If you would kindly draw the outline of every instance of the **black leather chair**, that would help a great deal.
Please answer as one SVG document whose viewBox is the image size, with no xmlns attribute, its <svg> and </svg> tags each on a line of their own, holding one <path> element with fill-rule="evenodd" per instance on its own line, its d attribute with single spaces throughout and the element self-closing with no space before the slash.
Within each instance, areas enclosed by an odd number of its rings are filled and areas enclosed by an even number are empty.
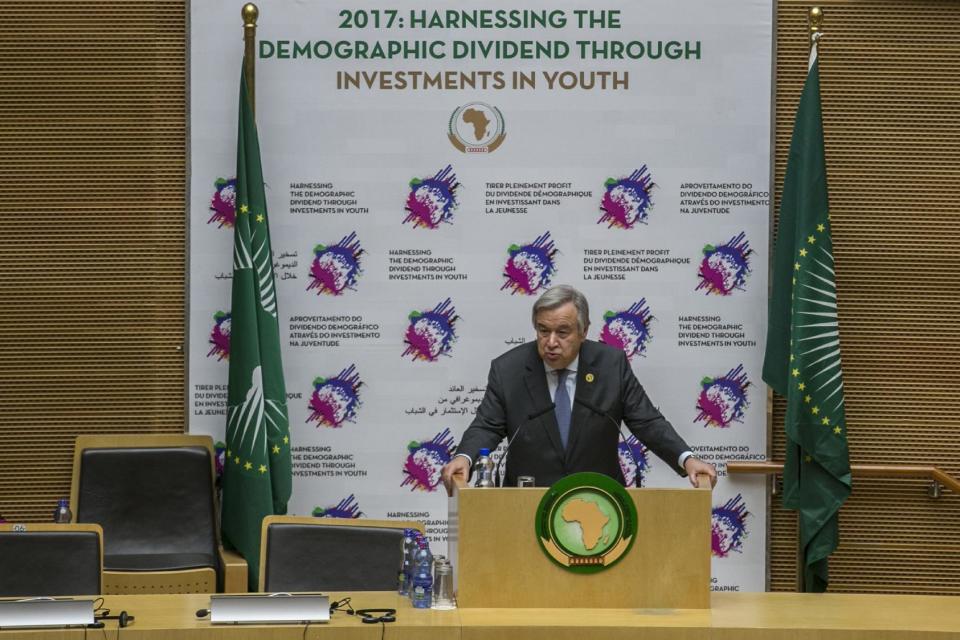
<svg viewBox="0 0 960 640">
<path fill-rule="evenodd" d="M 172 435 L 112 436 L 78 436 L 74 461 L 73 501 L 76 522 L 100 524 L 104 533 L 104 593 L 213 593 L 223 584 L 224 560 L 221 553 L 214 485 L 214 457 L 212 440 L 206 436 Z"/>
<path fill-rule="evenodd" d="M 0 597 L 80 596 L 97 595 L 102 592 L 101 578 L 102 568 L 102 530 L 96 525 L 48 524 L 1 524 L 0 529 Z"/>
<path fill-rule="evenodd" d="M 261 592 L 346 591 L 388 591 L 397 589 L 398 572 L 402 563 L 403 528 L 415 528 L 423 532 L 422 523 L 372 520 L 283 516 L 269 516 L 264 519 L 262 529 L 259 586 Z"/>
</svg>

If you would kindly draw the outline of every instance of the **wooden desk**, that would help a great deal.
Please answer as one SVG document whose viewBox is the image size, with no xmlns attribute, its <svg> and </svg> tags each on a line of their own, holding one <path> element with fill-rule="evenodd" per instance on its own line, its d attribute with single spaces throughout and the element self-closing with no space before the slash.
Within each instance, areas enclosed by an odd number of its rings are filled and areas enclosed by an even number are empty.
<svg viewBox="0 0 960 640">
<path fill-rule="evenodd" d="M 452 611 L 413 610 L 406 599 L 391 593 L 371 592 L 351 594 L 354 608 L 398 608 L 398 620 L 382 629 L 380 624 L 362 624 L 359 619 L 336 612 L 330 623 L 309 626 L 305 638 L 325 640 L 379 640 L 383 631 L 385 640 L 588 640 L 597 639 L 718 640 L 955 640 L 960 639 L 960 597 L 761 593 L 713 593 L 710 610 L 628 609 L 460 609 Z M 208 607 L 209 595 L 119 595 L 106 597 L 105 605 L 115 614 L 124 609 L 137 620 L 117 635 L 117 621 L 108 621 L 105 634 L 99 630 L 87 630 L 86 640 L 232 640 L 251 638 L 267 640 L 303 640 L 303 625 L 211 625 L 207 619 L 196 619 L 195 612 Z M 0 640 L 80 640 L 85 638 L 83 629 L 0 631 Z M 332 600 L 344 594 L 331 594 Z"/>
<path fill-rule="evenodd" d="M 106 595 L 104 605 L 114 616 L 124 609 L 136 620 L 118 633 L 117 620 L 106 620 L 105 634 L 98 630 L 71 629 L 17 630 L 0 631 L 0 639 L 49 640 L 171 640 L 235 640 L 253 638 L 257 640 L 304 640 L 304 625 L 212 625 L 207 618 L 198 619 L 195 612 L 209 607 L 209 594 L 157 594 L 153 595 Z M 371 608 L 398 608 L 398 621 L 386 625 L 385 638 L 400 640 L 446 640 L 458 638 L 460 633 L 459 611 L 414 610 L 407 599 L 390 592 L 366 592 L 357 594 L 331 594 L 331 602 L 350 595 L 354 609 Z M 309 640 L 381 640 L 381 624 L 366 624 L 356 617 L 337 611 L 329 622 L 310 625 L 305 636 Z"/>
</svg>

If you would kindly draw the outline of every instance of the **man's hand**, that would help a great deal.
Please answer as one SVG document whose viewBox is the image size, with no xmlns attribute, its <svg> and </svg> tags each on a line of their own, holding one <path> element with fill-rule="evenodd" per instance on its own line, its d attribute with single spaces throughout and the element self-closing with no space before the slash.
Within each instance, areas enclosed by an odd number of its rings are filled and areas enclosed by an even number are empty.
<svg viewBox="0 0 960 640">
<path fill-rule="evenodd" d="M 441 479 L 447 490 L 448 496 L 452 496 L 454 487 L 458 484 L 464 485 L 468 484 L 471 467 L 469 459 L 462 455 L 458 455 L 442 468 L 441 475 Z"/>
<path fill-rule="evenodd" d="M 692 485 L 697 488 L 697 474 L 707 474 L 710 478 L 711 488 L 715 486 L 717 482 L 717 473 L 714 465 L 704 462 L 690 455 L 684 462 L 684 468 Z"/>
</svg>

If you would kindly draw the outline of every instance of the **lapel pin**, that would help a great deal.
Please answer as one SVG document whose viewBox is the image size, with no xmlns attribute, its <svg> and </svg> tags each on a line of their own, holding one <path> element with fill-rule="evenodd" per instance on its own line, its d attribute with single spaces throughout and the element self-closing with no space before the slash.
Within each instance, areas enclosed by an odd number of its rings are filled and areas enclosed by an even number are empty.
<svg viewBox="0 0 960 640">
<path fill-rule="evenodd" d="M 587 373 L 585 376 L 585 380 L 587 383 L 591 383 L 594 381 L 595 377 L 593 373 Z"/>
</svg>

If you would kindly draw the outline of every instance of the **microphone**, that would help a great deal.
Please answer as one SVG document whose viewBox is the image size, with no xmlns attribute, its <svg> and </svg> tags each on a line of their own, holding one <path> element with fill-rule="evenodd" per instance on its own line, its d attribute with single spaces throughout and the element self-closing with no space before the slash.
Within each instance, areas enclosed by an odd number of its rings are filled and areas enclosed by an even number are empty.
<svg viewBox="0 0 960 640">
<path fill-rule="evenodd" d="M 579 404 L 585 407 L 592 412 L 603 417 L 612 423 L 617 428 L 619 433 L 626 443 L 627 439 L 622 428 L 622 423 L 614 420 L 607 412 L 601 410 L 590 403 L 579 398 L 575 398 L 574 402 Z M 635 465 L 635 469 L 634 486 L 640 488 L 640 465 L 633 451 L 628 444 L 627 449 Z"/>
<path fill-rule="evenodd" d="M 550 405 L 540 410 L 528 414 L 526 421 L 520 424 L 512 439 L 508 439 L 507 446 L 504 452 L 498 460 L 494 473 L 494 478 L 500 477 L 500 466 L 506 457 L 512 445 L 518 438 L 524 426 L 529 423 L 554 410 L 555 408 L 555 403 L 551 403 Z M 505 475 L 500 480 L 500 488 L 505 480 Z"/>
</svg>

